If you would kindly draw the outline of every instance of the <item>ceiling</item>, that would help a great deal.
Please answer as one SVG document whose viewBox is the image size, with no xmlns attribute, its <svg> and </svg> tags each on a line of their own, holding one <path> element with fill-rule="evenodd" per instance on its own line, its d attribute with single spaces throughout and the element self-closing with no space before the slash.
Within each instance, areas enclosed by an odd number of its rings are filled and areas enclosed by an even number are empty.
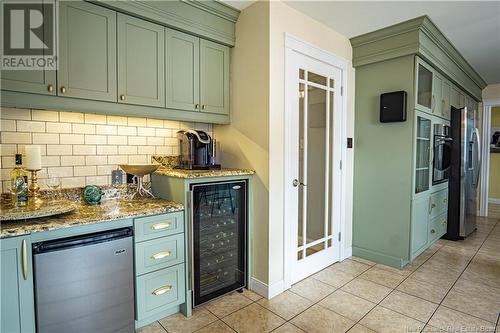
<svg viewBox="0 0 500 333">
<path fill-rule="evenodd" d="M 377 1 L 285 1 L 288 5 L 321 22 L 349 38 L 385 27 L 400 22 L 423 15 L 428 15 L 431 19 L 459 51 L 488 84 L 500 83 L 500 1 Z M 222 0 L 226 3 L 241 10 L 253 3 L 255 1 Z"/>
</svg>

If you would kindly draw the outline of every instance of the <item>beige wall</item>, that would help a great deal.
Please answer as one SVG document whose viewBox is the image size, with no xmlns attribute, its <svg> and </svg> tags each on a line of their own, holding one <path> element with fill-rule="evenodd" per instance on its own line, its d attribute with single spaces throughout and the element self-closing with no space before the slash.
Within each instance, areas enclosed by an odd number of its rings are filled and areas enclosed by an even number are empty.
<svg viewBox="0 0 500 333">
<path fill-rule="evenodd" d="M 482 94 L 483 100 L 496 99 L 500 99 L 500 83 L 496 84 L 492 84 L 488 85 L 484 90 L 483 88 Z"/>
<path fill-rule="evenodd" d="M 252 259 L 253 277 L 265 283 L 268 281 L 268 232 L 269 210 L 268 206 L 269 194 L 268 188 L 269 156 L 269 124 L 268 120 L 269 108 L 269 6 L 264 2 L 258 2 L 242 11 L 236 24 L 236 45 L 231 51 L 231 125 L 216 126 L 215 130 L 220 146 L 220 156 L 222 165 L 230 167 L 252 168 L 257 171 L 253 181 L 253 203 L 252 218 L 253 226 L 250 232 L 253 246 Z"/>
<path fill-rule="evenodd" d="M 284 34 L 289 33 L 306 42 L 350 61 L 352 57 L 352 50 L 349 40 L 345 37 L 333 30 L 279 1 L 271 1 L 270 7 L 270 102 L 269 125 L 270 129 L 269 138 L 270 145 L 269 154 L 270 158 L 269 185 L 270 198 L 269 203 L 269 285 L 277 284 L 283 280 L 283 271 L 284 267 L 283 258 L 284 244 L 283 235 L 285 223 L 283 213 L 284 207 L 283 196 L 284 198 L 283 188 L 284 184 L 283 171 L 285 167 L 283 159 L 284 153 L 284 118 L 285 108 L 284 103 L 285 93 L 284 70 L 285 63 Z M 347 135 L 353 137 L 353 124 L 354 106 L 353 102 L 354 86 L 354 69 L 349 72 L 349 87 L 345 87 L 348 94 L 348 124 Z M 346 232 L 345 239 L 349 240 L 345 246 L 350 247 L 352 214 L 350 206 L 345 218 L 346 226 Z M 344 164 L 348 179 L 352 179 L 352 151 L 351 149 Z M 347 185 L 347 197 L 352 199 L 352 185 Z"/>
<path fill-rule="evenodd" d="M 1 144 L 1 180 L 4 192 L 8 191 L 10 172 L 14 166 L 16 153 L 24 153 L 24 145 L 40 145 L 42 154 L 42 169 L 38 174 L 41 188 L 46 187 L 45 180 L 48 174 L 58 175 L 62 181 L 62 187 L 82 187 L 88 185 L 105 185 L 111 183 L 111 171 L 118 168 L 118 164 L 137 163 L 149 163 L 152 155 L 178 155 L 177 131 L 182 128 L 193 128 L 208 131 L 211 135 L 212 125 L 206 124 L 122 116 L 110 116 L 87 113 L 5 108 L 0 108 Z"/>
</svg>

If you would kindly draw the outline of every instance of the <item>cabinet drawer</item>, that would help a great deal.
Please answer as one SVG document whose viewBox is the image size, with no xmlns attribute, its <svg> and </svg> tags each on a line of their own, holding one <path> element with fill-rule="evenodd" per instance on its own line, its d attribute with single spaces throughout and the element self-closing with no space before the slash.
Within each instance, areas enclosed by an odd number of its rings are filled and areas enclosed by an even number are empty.
<svg viewBox="0 0 500 333">
<path fill-rule="evenodd" d="M 134 219 L 134 224 L 135 238 L 136 242 L 152 239 L 183 232 L 184 228 L 183 212 L 177 212 L 175 213 L 165 214 L 141 218 Z"/>
<path fill-rule="evenodd" d="M 431 219 L 438 216 L 443 213 L 447 211 L 448 205 L 448 189 L 446 189 L 441 191 L 434 193 L 430 196 L 430 206 L 429 210 L 430 212 L 429 214 Z"/>
<path fill-rule="evenodd" d="M 141 320 L 185 302 L 185 276 L 184 264 L 180 264 L 175 266 L 140 276 L 136 278 L 136 291 L 137 313 L 137 320 Z"/>
<path fill-rule="evenodd" d="M 433 243 L 433 242 L 441 237 L 446 233 L 447 227 L 447 213 L 445 213 L 431 220 L 429 224 L 429 243 Z"/>
<path fill-rule="evenodd" d="M 136 274 L 139 275 L 164 268 L 184 262 L 184 233 L 175 235 L 137 243 L 135 246 L 135 252 Z"/>
</svg>

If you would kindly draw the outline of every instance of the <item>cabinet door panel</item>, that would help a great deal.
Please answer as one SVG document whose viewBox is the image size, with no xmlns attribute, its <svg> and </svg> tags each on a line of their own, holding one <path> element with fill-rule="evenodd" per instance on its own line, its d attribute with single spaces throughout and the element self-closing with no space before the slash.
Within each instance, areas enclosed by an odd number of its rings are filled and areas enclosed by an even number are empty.
<svg viewBox="0 0 500 333">
<path fill-rule="evenodd" d="M 1 70 L 1 88 L 4 90 L 8 90 L 22 92 L 42 94 L 52 95 L 56 95 L 56 70 Z M 44 35 L 44 41 L 47 34 L 51 33 L 49 25 L 45 25 L 43 33 Z M 46 9 L 46 7 L 42 7 L 42 11 Z"/>
<path fill-rule="evenodd" d="M 166 35 L 166 48 L 167 70 L 166 76 L 167 86 L 166 90 L 167 102 L 167 108 L 179 109 L 193 111 L 199 111 L 199 56 L 200 38 L 173 30 L 168 29 Z"/>
<path fill-rule="evenodd" d="M 451 86 L 449 81 L 445 80 L 443 81 L 442 90 L 442 97 L 441 106 L 442 104 L 441 114 L 444 118 L 449 119 L 450 117 L 451 108 L 450 104 L 451 96 Z"/>
<path fill-rule="evenodd" d="M 159 25 L 118 13 L 118 102 L 124 103 L 153 106 L 164 107 L 165 103 L 164 70 L 164 34 L 165 28 Z"/>
<path fill-rule="evenodd" d="M 430 113 L 433 106 L 433 100 L 432 96 L 433 92 L 433 69 L 428 65 L 424 62 L 418 58 L 416 58 L 416 108 Z"/>
<path fill-rule="evenodd" d="M 436 73 L 435 72 L 433 76 L 432 101 L 432 108 L 431 108 L 433 113 L 440 116 L 442 115 L 442 97 L 443 79 L 441 76 Z"/>
<path fill-rule="evenodd" d="M 412 251 L 412 255 L 416 253 L 424 247 L 425 247 L 428 241 L 428 235 L 429 213 L 429 196 L 425 196 L 418 199 L 413 200 L 412 209 L 411 234 L 412 243 L 411 247 Z"/>
<path fill-rule="evenodd" d="M 202 111 L 214 113 L 229 114 L 229 48 L 225 46 L 204 40 L 200 40 L 200 99 L 202 107 Z"/>
<path fill-rule="evenodd" d="M 65 96 L 107 101 L 116 101 L 116 12 L 86 2 L 76 1 L 67 1 L 59 3 L 59 40 L 60 58 L 58 76 L 59 89 L 57 94 Z"/>
<path fill-rule="evenodd" d="M 1 284 L 1 305 L 0 332 L 16 333 L 35 332 L 34 309 L 33 276 L 31 258 L 31 245 L 28 237 L 14 237 L 0 240 Z M 26 261 L 26 278 L 23 274 L 23 255 Z M 25 241 L 25 245 L 23 248 L 23 241 Z"/>
</svg>

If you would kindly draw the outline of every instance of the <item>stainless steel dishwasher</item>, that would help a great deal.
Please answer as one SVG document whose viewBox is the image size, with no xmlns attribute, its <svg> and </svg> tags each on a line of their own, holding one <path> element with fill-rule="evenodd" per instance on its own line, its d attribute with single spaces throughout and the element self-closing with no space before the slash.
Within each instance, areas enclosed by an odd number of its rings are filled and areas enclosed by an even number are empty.
<svg viewBox="0 0 500 333">
<path fill-rule="evenodd" d="M 81 333 L 134 332 L 134 279 L 133 256 L 133 233 L 131 228 L 123 228 L 109 231 L 62 239 L 47 241 L 33 244 L 36 310 L 36 325 L 38 333 Z"/>
</svg>

